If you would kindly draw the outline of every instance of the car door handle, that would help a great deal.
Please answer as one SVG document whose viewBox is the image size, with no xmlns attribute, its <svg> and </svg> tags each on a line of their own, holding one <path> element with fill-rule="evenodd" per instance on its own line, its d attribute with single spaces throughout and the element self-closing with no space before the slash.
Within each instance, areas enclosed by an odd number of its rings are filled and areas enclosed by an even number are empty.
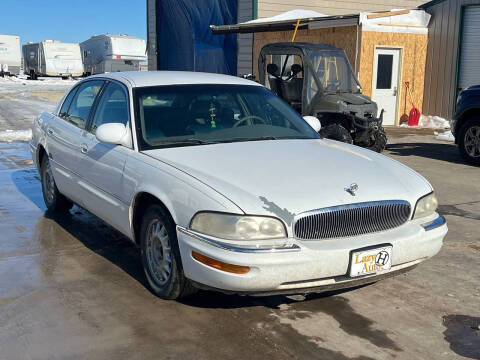
<svg viewBox="0 0 480 360">
<path fill-rule="evenodd" d="M 54 134 L 54 131 L 53 130 L 49 128 L 48 130 L 47 128 L 47 134 L 51 136 L 55 135 Z"/>
<path fill-rule="evenodd" d="M 88 147 L 85 145 L 81 145 L 80 148 L 81 152 L 85 154 L 88 152 Z"/>
</svg>

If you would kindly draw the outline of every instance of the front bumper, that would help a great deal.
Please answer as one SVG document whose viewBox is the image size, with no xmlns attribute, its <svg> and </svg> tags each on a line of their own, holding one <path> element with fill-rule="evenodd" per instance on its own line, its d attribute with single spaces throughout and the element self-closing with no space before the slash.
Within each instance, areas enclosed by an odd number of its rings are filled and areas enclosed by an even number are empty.
<svg viewBox="0 0 480 360">
<path fill-rule="evenodd" d="M 439 220 L 435 218 L 424 219 L 422 223 L 418 221 L 410 221 L 400 227 L 388 231 L 349 238 L 301 241 L 293 238 L 285 239 L 285 246 L 274 249 L 247 249 L 226 244 L 216 239 L 202 236 L 187 229 L 177 227 L 178 240 L 185 276 L 200 286 L 230 293 L 268 294 L 281 293 L 302 293 L 357 286 L 365 283 L 377 281 L 382 278 L 392 276 L 399 272 L 405 272 L 424 260 L 435 255 L 441 248 L 443 239 L 447 232 L 447 227 L 443 217 L 436 215 Z M 391 270 L 360 278 L 349 278 L 348 273 L 351 250 L 388 243 L 393 245 L 392 264 Z M 250 267 L 248 274 L 235 274 L 222 271 L 199 262 L 192 257 L 192 251 L 226 263 Z"/>
</svg>

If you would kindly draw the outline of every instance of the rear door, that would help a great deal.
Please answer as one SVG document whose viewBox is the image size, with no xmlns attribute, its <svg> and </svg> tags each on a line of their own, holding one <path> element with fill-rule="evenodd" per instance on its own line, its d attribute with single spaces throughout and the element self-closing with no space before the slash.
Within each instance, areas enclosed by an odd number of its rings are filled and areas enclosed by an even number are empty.
<svg viewBox="0 0 480 360">
<path fill-rule="evenodd" d="M 131 191 L 124 186 L 123 172 L 126 161 L 133 149 L 125 146 L 103 143 L 97 140 L 95 134 L 98 127 L 106 123 L 122 123 L 130 129 L 129 99 L 127 89 L 121 84 L 111 80 L 106 86 L 99 100 L 87 132 L 82 141 L 81 147 L 85 150 L 79 162 L 80 171 L 82 178 L 80 185 L 86 193 L 84 199 L 86 208 L 128 236 L 130 236 L 129 217 L 129 199 L 131 199 Z"/>
<path fill-rule="evenodd" d="M 98 80 L 85 82 L 73 89 L 66 98 L 58 115 L 56 114 L 46 129 L 47 135 L 47 145 L 55 179 L 58 189 L 65 195 L 81 205 L 83 200 L 81 195 L 78 191 L 78 182 L 80 178 L 80 170 L 78 166 L 81 155 L 85 150 L 81 146 L 87 134 L 85 130 L 92 109 L 98 94 L 105 81 Z"/>
</svg>

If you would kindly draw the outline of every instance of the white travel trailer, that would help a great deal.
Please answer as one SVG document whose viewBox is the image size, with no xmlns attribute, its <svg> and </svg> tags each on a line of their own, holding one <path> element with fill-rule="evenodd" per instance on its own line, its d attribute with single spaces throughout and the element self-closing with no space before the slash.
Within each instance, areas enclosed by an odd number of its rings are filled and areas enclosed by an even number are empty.
<svg viewBox="0 0 480 360">
<path fill-rule="evenodd" d="M 112 72 L 127 71 L 139 71 L 141 62 L 147 61 L 146 50 L 146 44 L 145 40 L 131 36 L 125 35 L 118 35 L 104 34 L 102 35 L 96 35 L 85 41 L 80 44 L 82 52 L 83 62 L 85 70 L 85 75 L 89 75 Z"/>
<path fill-rule="evenodd" d="M 45 40 L 38 43 L 30 43 L 23 45 L 24 69 L 24 73 L 34 80 L 39 76 L 60 76 L 63 78 L 82 76 L 84 72 L 79 43 L 65 43 L 54 40 Z"/>
<path fill-rule="evenodd" d="M 19 75 L 21 64 L 20 39 L 19 36 L 13 35 L 4 35 L 0 34 L 0 76 L 9 75 Z"/>
</svg>

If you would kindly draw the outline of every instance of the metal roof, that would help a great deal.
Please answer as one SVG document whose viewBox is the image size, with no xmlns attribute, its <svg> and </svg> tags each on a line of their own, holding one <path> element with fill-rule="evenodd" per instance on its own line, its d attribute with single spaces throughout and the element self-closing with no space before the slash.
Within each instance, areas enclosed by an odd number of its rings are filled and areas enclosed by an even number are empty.
<svg viewBox="0 0 480 360">
<path fill-rule="evenodd" d="M 312 49 L 332 51 L 334 51 L 338 50 L 343 51 L 343 50 L 329 44 L 318 43 L 298 42 L 279 42 L 275 43 L 271 43 L 266 45 L 261 49 L 272 49 L 279 48 L 281 49 L 287 47 L 295 47 L 301 49 L 307 48 Z"/>
<path fill-rule="evenodd" d="M 296 18 L 295 20 L 289 20 L 268 22 L 256 23 L 243 23 L 228 25 L 222 25 L 218 26 L 214 25 L 210 25 L 210 28 L 213 34 L 240 33 L 250 33 L 276 31 L 286 31 L 295 29 L 297 22 Z M 358 25 L 359 14 L 351 14 L 349 15 L 341 15 L 320 17 L 300 19 L 299 29 L 311 28 L 310 29 L 316 28 L 329 27 L 353 25 Z"/>
</svg>

